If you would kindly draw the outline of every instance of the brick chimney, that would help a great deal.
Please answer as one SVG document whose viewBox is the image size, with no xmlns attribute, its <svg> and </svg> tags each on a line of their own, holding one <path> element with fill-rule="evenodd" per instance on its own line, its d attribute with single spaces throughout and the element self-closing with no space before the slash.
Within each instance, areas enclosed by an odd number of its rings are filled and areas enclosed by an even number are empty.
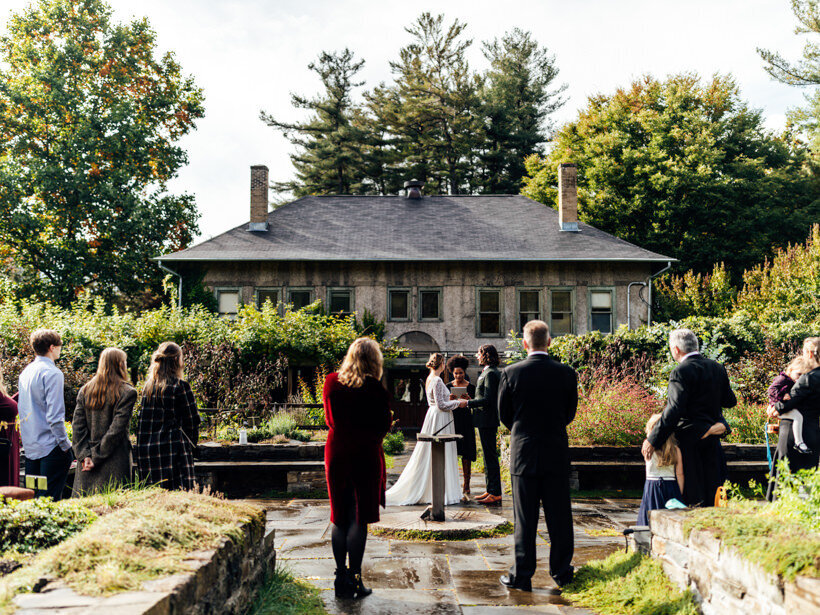
<svg viewBox="0 0 820 615">
<path fill-rule="evenodd" d="M 563 163 L 558 165 L 559 220 L 560 231 L 579 232 L 577 209 L 577 169 L 576 164 L 570 163 Z"/>
<path fill-rule="evenodd" d="M 269 170 L 267 166 L 263 165 L 251 165 L 250 200 L 250 222 L 248 227 L 248 231 L 268 231 L 268 204 Z"/>
</svg>

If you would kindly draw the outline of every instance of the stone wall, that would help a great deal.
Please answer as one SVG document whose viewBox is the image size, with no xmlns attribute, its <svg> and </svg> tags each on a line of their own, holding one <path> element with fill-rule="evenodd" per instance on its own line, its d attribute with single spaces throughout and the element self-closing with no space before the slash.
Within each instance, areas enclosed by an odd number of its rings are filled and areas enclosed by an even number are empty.
<svg viewBox="0 0 820 615">
<path fill-rule="evenodd" d="M 472 263 L 468 262 L 414 263 L 252 262 L 211 264 L 203 281 L 207 286 L 240 288 L 243 302 L 252 304 L 256 288 L 279 288 L 281 297 L 287 287 L 311 288 L 314 299 L 326 299 L 328 287 L 350 287 L 354 289 L 354 308 L 361 314 L 367 309 L 380 319 L 387 320 L 387 290 L 391 287 L 411 288 L 411 318 L 409 322 L 387 322 L 387 336 L 393 338 L 411 331 L 419 331 L 430 335 L 442 350 L 474 350 L 484 342 L 504 345 L 504 338 L 476 337 L 476 289 L 480 287 L 502 288 L 503 315 L 502 332 L 518 328 L 516 289 L 541 289 L 541 317 L 549 318 L 549 289 L 571 289 L 574 296 L 574 329 L 577 334 L 588 332 L 588 295 L 591 288 L 611 288 L 615 289 L 614 328 L 627 322 L 627 287 L 632 282 L 645 282 L 651 271 L 649 263 L 591 262 Z M 442 320 L 421 323 L 418 318 L 418 288 L 433 287 L 442 289 Z M 633 328 L 647 321 L 646 304 L 639 299 L 637 285 L 631 292 L 631 319 Z"/>
<path fill-rule="evenodd" d="M 693 530 L 687 538 L 684 534 L 685 511 L 651 511 L 650 518 L 652 555 L 660 560 L 666 573 L 674 583 L 683 588 L 692 590 L 705 615 L 790 615 L 820 613 L 820 579 L 799 576 L 794 582 L 788 582 L 740 556 L 735 550 L 725 545 L 714 533 L 704 530 Z"/>
<path fill-rule="evenodd" d="M 94 597 L 79 595 L 58 580 L 46 583 L 39 592 L 19 595 L 14 600 L 18 615 L 31 615 L 43 613 L 65 614 L 86 613 L 133 615 L 239 615 L 245 613 L 253 602 L 267 575 L 275 566 L 274 529 L 263 524 L 264 514 L 260 512 L 260 517 L 241 526 L 241 537 L 237 539 L 224 539 L 217 549 L 191 553 L 186 563 L 189 572 L 144 583 L 140 591 L 123 592 L 109 597 Z"/>
</svg>

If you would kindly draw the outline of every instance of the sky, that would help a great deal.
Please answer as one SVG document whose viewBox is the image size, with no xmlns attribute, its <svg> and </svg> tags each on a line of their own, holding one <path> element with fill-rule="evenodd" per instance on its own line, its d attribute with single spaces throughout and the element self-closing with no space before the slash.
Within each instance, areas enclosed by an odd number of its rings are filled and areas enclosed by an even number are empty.
<svg viewBox="0 0 820 615">
<path fill-rule="evenodd" d="M 566 105 L 553 116 L 558 124 L 574 119 L 590 95 L 611 92 L 648 73 L 658 77 L 692 70 L 706 77 L 716 73 L 733 75 L 749 105 L 762 110 L 769 129 L 782 130 L 787 110 L 801 105 L 806 90 L 774 82 L 764 71 L 756 47 L 776 50 L 798 60 L 806 37 L 794 34 L 795 22 L 788 0 L 552 0 L 398 2 L 393 0 L 109 0 L 117 22 L 147 16 L 157 34 L 159 51 L 173 51 L 184 72 L 193 76 L 205 94 L 205 116 L 180 144 L 188 151 L 189 163 L 169 185 L 173 192 L 194 194 L 200 213 L 201 240 L 211 237 L 249 220 L 250 165 L 266 164 L 272 181 L 292 178 L 289 141 L 258 119 L 261 110 L 288 121 L 305 117 L 290 106 L 290 92 L 311 95 L 319 92 L 319 78 L 306 67 L 321 52 L 349 48 L 367 62 L 361 74 L 366 89 L 392 78 L 389 63 L 410 39 L 404 28 L 423 12 L 444 13 L 448 21 L 456 18 L 468 24 L 467 35 L 475 41 L 468 56 L 474 69 L 485 68 L 479 42 L 501 36 L 515 26 L 532 32 L 537 41 L 555 55 L 560 81 L 568 84 Z M 30 0 L 0 0 L 3 30 L 9 11 L 26 7 Z"/>
</svg>

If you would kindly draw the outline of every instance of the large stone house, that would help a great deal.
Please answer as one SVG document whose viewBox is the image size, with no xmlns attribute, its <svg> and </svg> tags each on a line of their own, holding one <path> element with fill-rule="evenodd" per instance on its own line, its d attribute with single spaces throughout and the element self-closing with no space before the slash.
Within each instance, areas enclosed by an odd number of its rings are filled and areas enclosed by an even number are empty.
<svg viewBox="0 0 820 615">
<path fill-rule="evenodd" d="M 519 195 L 424 195 L 421 182 L 409 181 L 404 196 L 306 196 L 268 212 L 268 167 L 251 166 L 250 222 L 187 249 L 158 259 L 162 266 L 181 273 L 204 271 L 204 283 L 214 290 L 221 314 L 235 314 L 240 303 L 284 302 L 299 308 L 321 298 L 327 310 L 338 313 L 369 312 L 386 322 L 387 335 L 415 353 L 392 368 L 389 381 L 401 382 L 418 374 L 430 350 L 472 355 L 482 343 L 493 343 L 503 352 L 507 332 L 520 330 L 525 321 L 539 317 L 549 323 L 553 336 L 595 330 L 610 332 L 622 324 L 633 327 L 650 320 L 651 279 L 674 260 L 633 245 L 577 220 L 576 167 L 565 164 L 559 168 L 559 211 Z"/>
</svg>

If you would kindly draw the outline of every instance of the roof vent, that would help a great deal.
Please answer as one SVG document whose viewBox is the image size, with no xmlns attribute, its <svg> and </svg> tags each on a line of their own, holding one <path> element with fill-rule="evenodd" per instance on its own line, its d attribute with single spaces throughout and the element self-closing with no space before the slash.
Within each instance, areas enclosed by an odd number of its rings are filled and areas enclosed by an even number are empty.
<svg viewBox="0 0 820 615">
<path fill-rule="evenodd" d="M 414 179 L 404 182 L 404 186 L 406 193 L 406 199 L 422 199 L 422 189 L 424 185 L 424 182 Z"/>
</svg>

